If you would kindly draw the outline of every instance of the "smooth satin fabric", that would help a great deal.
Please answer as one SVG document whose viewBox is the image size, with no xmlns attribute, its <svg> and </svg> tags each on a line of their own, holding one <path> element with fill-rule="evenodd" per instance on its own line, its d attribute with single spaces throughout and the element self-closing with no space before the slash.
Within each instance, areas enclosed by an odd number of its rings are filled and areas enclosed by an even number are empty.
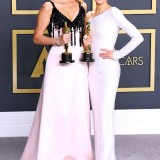
<svg viewBox="0 0 160 160">
<path fill-rule="evenodd" d="M 87 63 L 80 62 L 80 58 L 83 51 L 82 46 L 81 48 L 77 42 L 77 46 L 70 46 L 69 50 L 72 52 L 75 63 L 71 64 L 60 64 L 61 54 L 64 50 L 64 46 L 58 47 L 54 46 L 51 48 L 47 59 L 45 75 L 43 84 L 35 117 L 29 138 L 28 139 L 24 152 L 21 159 L 24 160 L 93 160 L 93 156 L 90 137 L 90 107 L 89 102 L 88 79 L 88 68 Z M 79 31 L 76 36 L 78 43 L 79 37 Z"/>
</svg>

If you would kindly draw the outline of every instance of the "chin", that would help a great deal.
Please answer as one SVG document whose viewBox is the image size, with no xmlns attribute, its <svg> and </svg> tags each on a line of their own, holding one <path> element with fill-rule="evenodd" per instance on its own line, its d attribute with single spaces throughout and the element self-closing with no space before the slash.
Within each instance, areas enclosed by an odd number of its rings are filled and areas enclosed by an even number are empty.
<svg viewBox="0 0 160 160">
<path fill-rule="evenodd" d="M 100 5 L 106 3 L 106 0 L 95 0 L 96 4 Z"/>
</svg>

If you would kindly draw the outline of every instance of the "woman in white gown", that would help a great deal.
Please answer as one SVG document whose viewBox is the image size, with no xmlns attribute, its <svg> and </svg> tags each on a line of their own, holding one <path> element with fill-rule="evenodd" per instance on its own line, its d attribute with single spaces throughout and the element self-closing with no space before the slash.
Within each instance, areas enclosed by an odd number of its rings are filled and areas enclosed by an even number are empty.
<svg viewBox="0 0 160 160">
<path fill-rule="evenodd" d="M 56 0 L 55 3 L 53 1 L 47 2 L 43 5 L 39 12 L 37 25 L 34 36 L 34 43 L 42 45 L 52 45 L 47 58 L 44 80 L 34 120 L 30 134 L 21 159 L 24 160 L 93 160 L 92 150 L 90 136 L 90 109 L 89 102 L 88 79 L 88 68 L 87 64 L 80 61 L 83 50 L 82 43 L 82 32 L 84 28 L 84 23 L 86 4 L 79 0 Z M 58 62 L 61 60 L 61 55 L 64 51 L 64 44 L 69 43 L 69 51 L 72 52 L 73 59 L 76 63 L 68 64 L 62 64 Z M 67 26 L 71 29 L 71 34 L 63 34 L 62 32 L 65 22 L 67 22 Z M 50 35 L 50 38 L 43 35 L 47 27 Z"/>
<path fill-rule="evenodd" d="M 91 44 L 95 62 L 89 64 L 89 86 L 94 119 L 95 137 L 95 160 L 115 160 L 114 140 L 113 117 L 115 101 L 116 94 L 119 82 L 120 74 L 120 65 L 118 60 L 128 54 L 136 48 L 143 40 L 142 36 L 133 24 L 130 23 L 124 16 L 119 9 L 115 7 L 111 7 L 106 0 L 95 0 L 96 4 L 96 10 L 91 12 L 87 13 L 87 20 L 89 20 L 91 25 L 91 35 L 92 39 Z M 132 38 L 122 49 L 118 50 L 114 50 L 118 34 L 120 29 L 125 30 L 127 34 Z"/>
</svg>

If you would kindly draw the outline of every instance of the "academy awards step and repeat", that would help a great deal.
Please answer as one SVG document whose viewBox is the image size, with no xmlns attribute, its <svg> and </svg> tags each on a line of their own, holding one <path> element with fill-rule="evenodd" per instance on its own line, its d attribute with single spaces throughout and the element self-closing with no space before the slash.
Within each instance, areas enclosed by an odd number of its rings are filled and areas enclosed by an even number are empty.
<svg viewBox="0 0 160 160">
<path fill-rule="evenodd" d="M 1 3 L 0 17 L 1 21 L 0 33 L 1 35 L 1 65 L 0 70 L 1 74 L 0 79 L 1 84 L 0 86 L 1 94 L 0 111 L 34 111 L 36 107 L 43 79 L 45 61 L 48 55 L 49 47 L 42 46 L 33 44 L 32 40 L 37 16 L 38 10 L 45 0 L 6 0 Z M 137 27 L 144 37 L 144 42 L 130 54 L 124 58 L 120 60 L 121 68 L 121 78 L 116 101 L 116 109 L 147 109 L 160 108 L 159 103 L 160 105 L 160 70 L 159 72 L 160 64 L 160 34 L 159 36 L 160 26 L 159 20 L 160 14 L 160 4 L 154 0 L 107 0 L 111 5 L 120 8 L 127 18 Z M 127 43 L 131 39 L 122 29 L 119 34 L 118 41 L 115 48 L 119 49 Z M 88 5 L 88 10 L 95 9 L 95 3 L 90 0 L 85 0 Z"/>
</svg>

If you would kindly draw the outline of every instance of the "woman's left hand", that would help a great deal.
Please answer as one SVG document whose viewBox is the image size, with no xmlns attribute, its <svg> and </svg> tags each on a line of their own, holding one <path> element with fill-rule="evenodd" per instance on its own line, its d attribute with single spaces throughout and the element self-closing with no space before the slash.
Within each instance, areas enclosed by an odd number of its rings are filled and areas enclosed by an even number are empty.
<svg viewBox="0 0 160 160">
<path fill-rule="evenodd" d="M 99 50 L 102 51 L 99 55 L 101 57 L 103 58 L 101 59 L 113 59 L 113 51 L 115 50 L 111 51 L 113 50 L 109 50 L 107 49 L 103 48 Z"/>
</svg>

